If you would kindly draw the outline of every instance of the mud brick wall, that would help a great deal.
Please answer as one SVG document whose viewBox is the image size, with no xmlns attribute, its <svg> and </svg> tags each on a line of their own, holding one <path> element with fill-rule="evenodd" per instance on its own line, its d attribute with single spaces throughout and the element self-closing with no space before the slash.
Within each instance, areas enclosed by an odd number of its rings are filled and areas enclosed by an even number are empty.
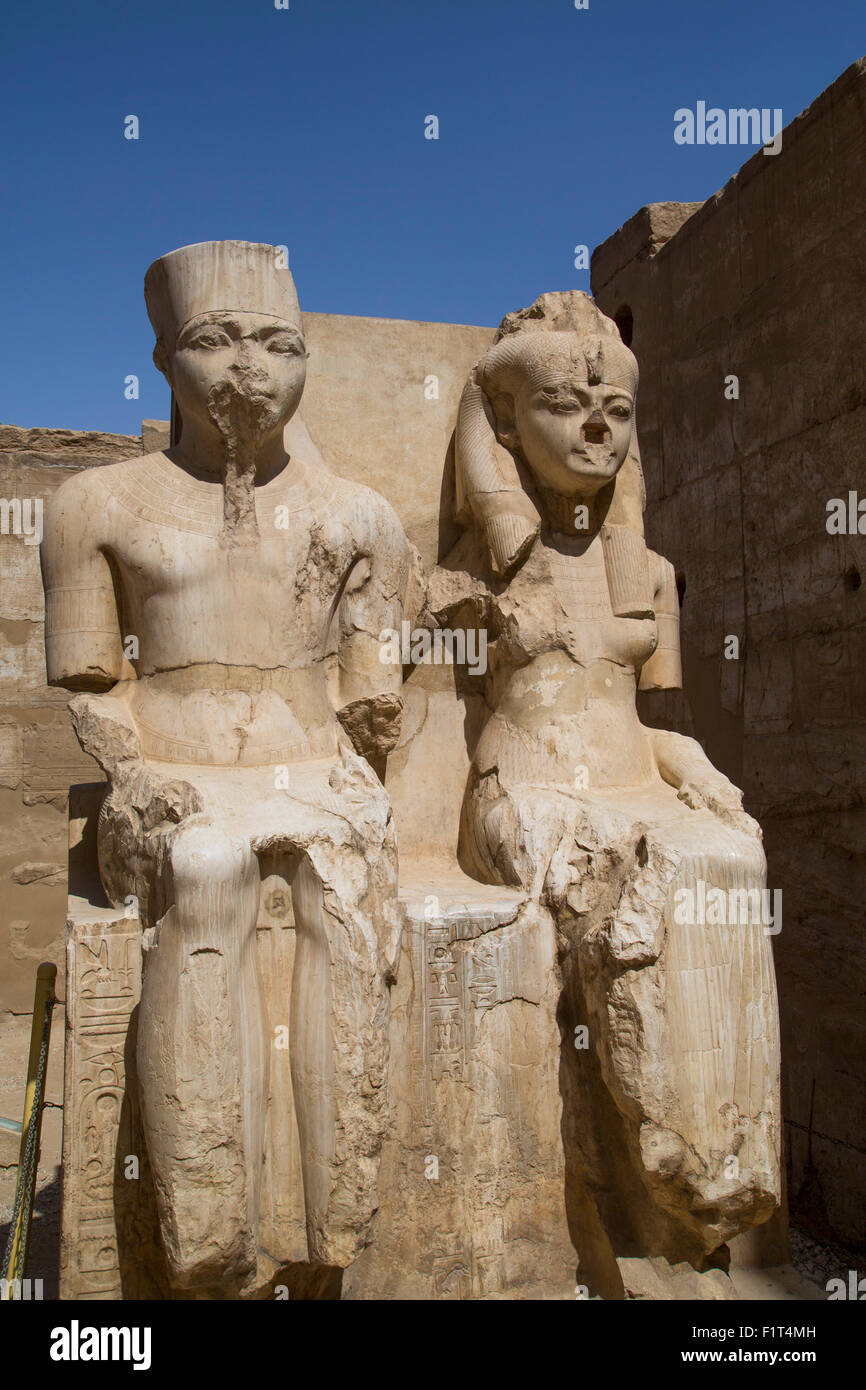
<svg viewBox="0 0 866 1390">
<path fill-rule="evenodd" d="M 783 1098 L 792 1214 L 816 1234 L 866 1247 L 866 925 L 865 802 L 866 770 L 866 536 L 827 534 L 827 502 L 855 490 L 866 496 L 866 62 L 861 59 L 784 130 L 781 154 L 766 157 L 760 150 L 724 188 L 702 205 L 658 204 L 642 210 L 594 252 L 592 293 L 631 338 L 641 369 L 638 420 L 648 496 L 647 541 L 674 562 L 681 586 L 685 693 L 644 697 L 644 719 L 696 735 L 712 758 L 745 792 L 746 806 L 764 825 L 770 887 L 783 890 L 783 927 L 774 941 L 783 1028 Z M 726 637 L 739 637 L 739 659 L 724 658 Z M 739 399 L 725 399 L 725 378 L 738 376 Z"/>
</svg>

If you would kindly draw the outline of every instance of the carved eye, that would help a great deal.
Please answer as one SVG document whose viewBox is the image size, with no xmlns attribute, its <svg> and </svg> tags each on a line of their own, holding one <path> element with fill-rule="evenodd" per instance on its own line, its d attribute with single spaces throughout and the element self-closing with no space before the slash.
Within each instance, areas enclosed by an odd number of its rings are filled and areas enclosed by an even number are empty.
<svg viewBox="0 0 866 1390">
<path fill-rule="evenodd" d="M 302 351 L 302 346 L 296 338 L 289 334 L 274 334 L 267 342 L 267 348 L 269 352 L 285 355 L 300 355 Z"/>
<path fill-rule="evenodd" d="M 630 408 L 622 403 L 609 408 L 607 413 L 619 419 L 626 420 L 630 418 L 631 414 Z"/>
<path fill-rule="evenodd" d="M 212 328 L 202 331 L 196 335 L 188 342 L 187 346 L 209 350 L 217 349 L 231 346 L 231 341 L 228 335 L 220 329 Z"/>
<path fill-rule="evenodd" d="M 559 391 L 554 393 L 540 393 L 540 403 L 552 413 L 572 413 L 582 409 L 585 405 L 578 396 Z"/>
</svg>

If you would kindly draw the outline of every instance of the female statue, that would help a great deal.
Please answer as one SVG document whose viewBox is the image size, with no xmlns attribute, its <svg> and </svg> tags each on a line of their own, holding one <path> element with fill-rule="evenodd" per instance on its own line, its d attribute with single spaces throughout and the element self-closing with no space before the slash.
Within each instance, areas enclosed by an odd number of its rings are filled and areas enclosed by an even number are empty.
<svg viewBox="0 0 866 1390">
<path fill-rule="evenodd" d="M 555 915 L 565 971 L 564 1139 L 580 1149 L 578 1185 L 592 1196 L 608 1239 L 619 1254 L 683 1254 L 701 1266 L 732 1235 L 767 1218 L 779 1202 L 778 1023 L 760 827 L 743 811 L 741 794 L 708 760 L 697 741 L 641 724 L 636 708 L 636 691 L 679 687 L 679 607 L 673 566 L 645 546 L 642 521 L 643 485 L 634 427 L 638 365 L 616 328 L 584 293 L 550 293 L 503 320 L 490 350 L 472 372 L 462 398 L 456 437 L 457 509 L 468 531 L 431 582 L 429 607 L 439 622 L 472 608 L 487 632 L 490 656 L 485 693 L 490 712 L 476 745 L 462 814 L 460 854 L 464 869 L 481 881 L 521 886 Z"/>
</svg>

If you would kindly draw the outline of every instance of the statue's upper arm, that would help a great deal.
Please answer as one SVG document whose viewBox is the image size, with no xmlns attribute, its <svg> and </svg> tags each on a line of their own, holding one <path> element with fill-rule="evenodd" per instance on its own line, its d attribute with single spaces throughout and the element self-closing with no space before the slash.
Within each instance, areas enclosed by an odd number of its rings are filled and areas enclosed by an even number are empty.
<svg viewBox="0 0 866 1390">
<path fill-rule="evenodd" d="M 658 646 L 641 670 L 639 685 L 641 691 L 680 689 L 682 685 L 682 672 L 680 642 L 680 608 L 674 568 L 671 562 L 653 552 L 648 550 L 650 573 L 654 581 L 654 606 L 658 631 Z"/>
<path fill-rule="evenodd" d="M 350 699 L 359 698 L 362 693 L 376 694 L 386 690 L 399 690 L 402 683 L 402 670 L 382 663 L 380 638 L 383 631 L 398 630 L 402 619 L 409 564 L 409 546 L 402 528 L 390 505 L 376 497 L 366 517 L 367 532 L 361 544 L 362 555 L 355 561 L 346 581 L 340 605 L 340 654 L 345 694 Z"/>
<path fill-rule="evenodd" d="M 100 547 L 102 508 L 86 473 L 65 482 L 48 504 L 44 539 L 40 551 L 46 602 L 45 646 L 48 683 L 76 690 L 103 690 L 111 687 L 121 675 L 123 659 L 114 586 L 108 561 Z"/>
</svg>

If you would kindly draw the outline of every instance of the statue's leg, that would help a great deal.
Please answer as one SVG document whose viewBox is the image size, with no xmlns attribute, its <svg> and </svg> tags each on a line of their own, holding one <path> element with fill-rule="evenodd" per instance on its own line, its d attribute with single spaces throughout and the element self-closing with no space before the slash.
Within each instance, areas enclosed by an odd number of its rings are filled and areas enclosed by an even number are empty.
<svg viewBox="0 0 866 1390">
<path fill-rule="evenodd" d="M 389 1013 L 388 942 L 393 942 L 396 913 L 396 859 L 392 845 L 370 847 L 369 859 L 352 845 L 316 842 L 305 852 L 292 887 L 297 933 L 291 1016 L 292 1074 L 301 1149 L 310 1260 L 344 1268 L 363 1250 L 376 1206 L 379 1155 L 387 1121 L 387 1081 Z"/>
<path fill-rule="evenodd" d="M 240 838 L 231 838 L 212 824 L 180 825 L 170 841 L 168 899 L 173 904 L 158 928 L 156 947 L 148 953 L 141 1000 L 137 1058 L 146 1140 L 154 1178 L 163 1241 L 174 1283 L 181 1288 L 232 1296 L 256 1269 L 258 1200 L 262 1166 L 269 1055 L 255 949 L 260 879 L 257 857 Z"/>
<path fill-rule="evenodd" d="M 690 811 L 666 792 L 641 808 L 643 815 L 614 845 L 620 892 L 615 903 L 602 913 L 598 904 L 578 919 L 577 960 L 590 1034 L 606 1089 L 621 1118 L 632 1165 L 647 1196 L 632 1203 L 633 1231 L 639 1233 L 647 1253 L 702 1262 L 733 1236 L 767 1219 L 780 1201 L 778 1093 L 778 1021 L 771 944 L 759 919 L 739 916 L 739 898 L 761 900 L 766 865 L 759 841 L 723 824 L 707 811 Z M 592 847 L 594 825 L 587 819 L 579 829 L 580 844 Z M 703 891 L 714 905 L 710 913 L 694 910 Z"/>
<path fill-rule="evenodd" d="M 464 808 L 465 843 L 487 876 L 522 885 L 553 911 L 560 936 L 567 1024 L 587 1030 L 583 1048 L 566 1046 L 564 1070 L 582 1104 L 581 1120 L 593 1109 L 596 1132 L 577 1136 L 584 1166 L 599 1195 L 602 1222 L 619 1248 L 700 1261 L 737 1233 L 766 1219 L 779 1202 L 778 1025 L 771 943 L 760 922 L 741 918 L 739 900 L 761 899 L 766 864 L 759 841 L 727 826 L 706 811 L 689 810 L 669 787 L 568 795 L 536 788 L 504 786 L 493 776 L 472 786 Z M 726 905 L 721 919 L 678 916 L 681 891 L 695 908 L 700 884 Z"/>
</svg>

